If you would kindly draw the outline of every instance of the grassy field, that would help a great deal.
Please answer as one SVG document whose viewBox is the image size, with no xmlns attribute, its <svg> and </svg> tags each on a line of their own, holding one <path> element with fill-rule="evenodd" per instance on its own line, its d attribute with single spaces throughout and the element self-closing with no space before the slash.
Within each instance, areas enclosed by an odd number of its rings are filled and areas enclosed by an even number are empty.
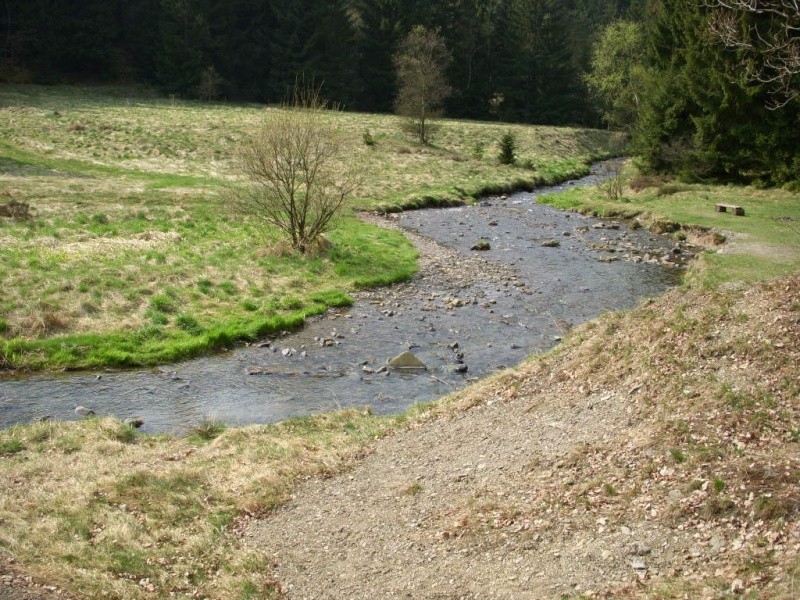
<svg viewBox="0 0 800 600">
<path fill-rule="evenodd" d="M 185 439 L 139 436 L 136 431 L 114 420 L 91 420 L 80 423 L 44 423 L 0 431 L 0 524 L 0 573 L 5 557 L 12 556 L 17 564 L 49 582 L 90 598 L 149 598 L 156 597 L 261 599 L 274 597 L 277 587 L 269 577 L 269 560 L 264 555 L 247 549 L 233 533 L 239 519 L 264 513 L 287 499 L 294 480 L 334 472 L 361 450 L 365 444 L 385 434 L 395 422 L 356 410 L 331 415 L 293 420 L 272 426 L 257 426 L 225 432 L 210 422 Z"/>
<path fill-rule="evenodd" d="M 12 201 L 30 205 L 30 219 L 17 220 L 0 217 L 0 285 L 0 368 L 28 369 L 144 365 L 174 361 L 301 324 L 305 317 L 350 301 L 348 294 L 359 287 L 379 285 L 408 278 L 416 269 L 414 249 L 399 233 L 377 230 L 348 215 L 328 238 L 332 246 L 327 256 L 304 258 L 275 252 L 278 238 L 226 209 L 228 184 L 234 179 L 233 158 L 239 144 L 271 108 L 173 102 L 130 88 L 54 88 L 3 86 L 0 95 L 0 206 Z M 402 133 L 399 119 L 389 116 L 342 113 L 331 115 L 347 135 L 349 153 L 342 161 L 362 164 L 367 180 L 353 204 L 353 209 L 381 210 L 466 201 L 482 193 L 528 187 L 583 174 L 588 161 L 620 151 L 614 134 L 592 130 L 445 121 L 431 146 L 419 146 Z M 508 129 L 517 134 L 520 166 L 498 166 L 496 140 Z"/>
</svg>

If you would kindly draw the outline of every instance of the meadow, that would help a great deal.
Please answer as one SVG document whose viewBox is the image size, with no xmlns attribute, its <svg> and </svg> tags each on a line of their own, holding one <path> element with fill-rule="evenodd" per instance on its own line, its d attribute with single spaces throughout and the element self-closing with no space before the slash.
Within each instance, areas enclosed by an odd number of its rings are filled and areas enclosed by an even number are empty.
<svg viewBox="0 0 800 600">
<path fill-rule="evenodd" d="M 333 112 L 329 115 L 347 138 L 348 153 L 339 160 L 362 165 L 366 181 L 331 235 L 327 255 L 308 257 L 286 253 L 277 235 L 230 209 L 230 185 L 238 178 L 234 165 L 237 148 L 272 107 L 193 103 L 161 98 L 145 89 L 3 86 L 0 90 L 0 206 L 13 202 L 25 205 L 26 218 L 0 218 L 0 284 L 0 368 L 24 370 L 162 364 L 232 346 L 238 340 L 249 340 L 301 326 L 307 316 L 350 303 L 353 290 L 408 279 L 416 270 L 416 253 L 402 235 L 362 223 L 353 213 L 360 210 L 390 211 L 432 205 L 470 202 L 474 197 L 559 181 L 585 173 L 590 161 L 621 152 L 620 137 L 605 131 L 443 120 L 431 145 L 421 146 L 403 133 L 400 120 L 394 116 Z M 499 166 L 496 159 L 498 138 L 509 129 L 517 136 L 518 166 Z"/>
</svg>

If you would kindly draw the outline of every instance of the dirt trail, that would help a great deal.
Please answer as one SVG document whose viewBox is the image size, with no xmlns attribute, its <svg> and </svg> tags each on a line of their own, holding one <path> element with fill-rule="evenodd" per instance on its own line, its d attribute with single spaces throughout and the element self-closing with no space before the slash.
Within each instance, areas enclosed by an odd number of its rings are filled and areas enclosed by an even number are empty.
<svg viewBox="0 0 800 600">
<path fill-rule="evenodd" d="M 530 504 L 530 491 L 558 475 L 540 465 L 554 465 L 588 444 L 618 438 L 626 430 L 628 403 L 623 398 L 596 396 L 597 406 L 580 408 L 564 402 L 558 386 L 535 398 L 522 397 L 510 402 L 496 397 L 449 420 L 431 422 L 377 444 L 375 451 L 343 477 L 310 483 L 299 490 L 294 502 L 251 530 L 252 540 L 268 550 L 276 561 L 279 579 L 291 598 L 368 598 L 380 593 L 393 597 L 440 598 L 541 598 L 592 587 L 593 581 L 624 583 L 634 575 L 627 552 L 632 543 L 652 544 L 667 534 L 655 527 L 631 523 L 629 536 L 615 530 L 599 533 L 594 525 L 587 531 L 562 522 L 554 533 L 536 534 L 539 522 L 523 520 L 516 524 L 510 537 L 495 528 L 498 523 L 515 521 L 516 506 Z M 660 555 L 653 568 L 666 557 Z"/>
</svg>

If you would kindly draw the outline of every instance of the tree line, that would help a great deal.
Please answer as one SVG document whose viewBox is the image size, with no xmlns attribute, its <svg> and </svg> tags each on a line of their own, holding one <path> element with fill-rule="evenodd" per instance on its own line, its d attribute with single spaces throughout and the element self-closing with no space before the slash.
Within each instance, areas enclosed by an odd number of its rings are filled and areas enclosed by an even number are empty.
<svg viewBox="0 0 800 600">
<path fill-rule="evenodd" d="M 409 33 L 420 27 L 441 42 L 445 68 L 440 85 L 442 110 L 451 117 L 547 124 L 608 125 L 631 133 L 632 147 L 645 171 L 676 172 L 695 179 L 783 184 L 800 180 L 800 9 L 796 0 L 359 0 L 25 0 L 0 0 L 0 81 L 48 83 L 71 82 L 142 82 L 183 97 L 276 103 L 289 98 L 299 76 L 318 85 L 324 98 L 347 110 L 383 112 L 414 107 L 420 95 L 404 96 L 402 80 L 411 81 L 398 58 Z M 419 135 L 426 138 L 424 117 Z"/>
<path fill-rule="evenodd" d="M 632 135 L 632 147 L 644 170 L 682 174 L 687 179 L 780 185 L 800 186 L 800 6 L 796 0 L 652 0 L 640 22 L 617 22 L 606 27 L 595 47 L 588 82 L 590 90 L 603 106 L 605 120 L 616 127 L 627 129 Z"/>
<path fill-rule="evenodd" d="M 643 0 L 275 0 L 0 0 L 0 81 L 63 82 L 139 82 L 158 85 L 165 92 L 186 97 L 227 99 L 235 101 L 280 102 L 291 92 L 298 74 L 322 84 L 323 96 L 347 109 L 377 112 L 391 112 L 399 88 L 393 59 L 403 38 L 417 25 L 440 33 L 452 59 L 445 75 L 452 90 L 445 103 L 448 116 L 557 124 L 599 124 L 598 112 L 593 109 L 580 76 L 588 66 L 592 45 L 605 25 L 621 17 L 634 18 L 642 12 Z"/>
</svg>

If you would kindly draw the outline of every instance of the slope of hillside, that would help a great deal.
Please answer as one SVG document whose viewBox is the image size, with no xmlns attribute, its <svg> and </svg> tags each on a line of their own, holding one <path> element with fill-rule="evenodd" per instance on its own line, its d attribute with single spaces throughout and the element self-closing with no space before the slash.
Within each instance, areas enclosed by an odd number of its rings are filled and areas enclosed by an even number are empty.
<svg viewBox="0 0 800 600">
<path fill-rule="evenodd" d="M 271 555 L 276 576 L 288 598 L 368 598 L 372 597 L 477 598 L 640 597 L 673 598 L 714 598 L 740 595 L 753 598 L 793 598 L 800 585 L 800 346 L 800 275 L 744 291 L 669 293 L 627 314 L 610 315 L 577 330 L 561 349 L 453 396 L 431 411 L 429 420 L 376 445 L 374 452 L 345 475 L 304 484 L 284 508 L 244 529 L 249 543 Z"/>
</svg>

